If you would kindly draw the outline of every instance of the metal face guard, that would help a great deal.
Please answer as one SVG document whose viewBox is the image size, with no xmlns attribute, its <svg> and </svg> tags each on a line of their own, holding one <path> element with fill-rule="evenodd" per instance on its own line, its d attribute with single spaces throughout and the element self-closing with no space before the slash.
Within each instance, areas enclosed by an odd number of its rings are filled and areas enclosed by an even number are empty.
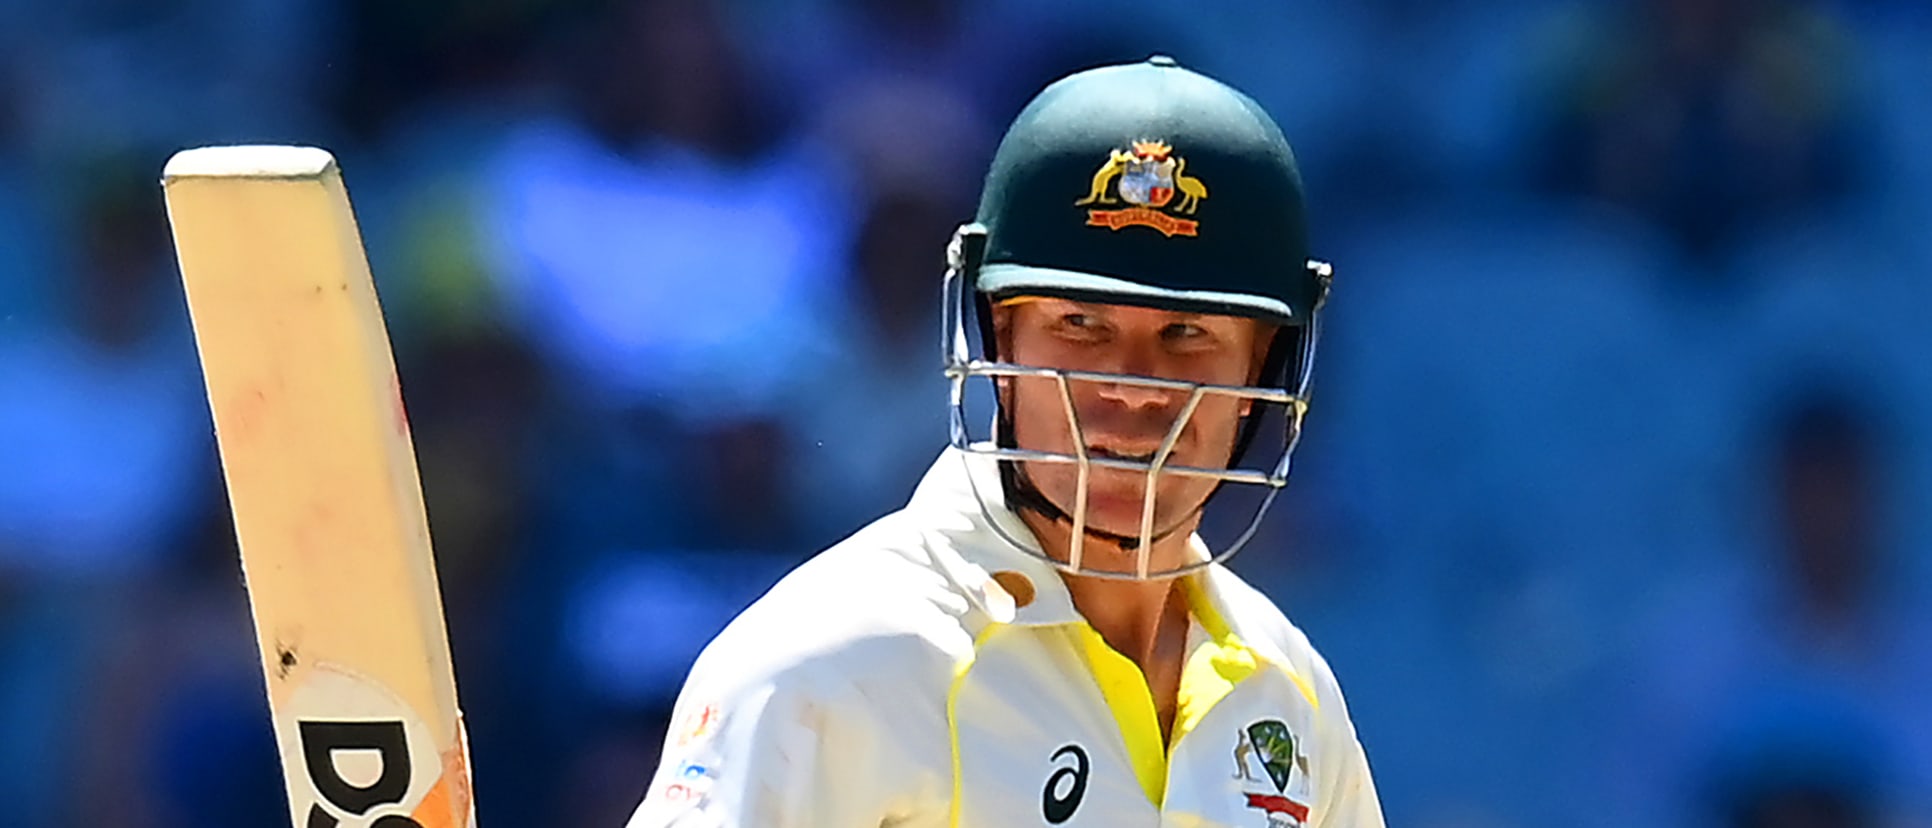
<svg viewBox="0 0 1932 828">
<path fill-rule="evenodd" d="M 1112 373 L 1064 370 L 979 359 L 972 355 L 966 333 L 964 279 L 958 266 L 947 270 L 945 289 L 945 374 L 950 382 L 950 445 L 968 455 L 986 456 L 1003 463 L 1026 462 L 1073 464 L 1078 468 L 1074 501 L 1066 511 L 1072 523 L 1072 539 L 1067 561 L 1059 561 L 1035 550 L 1034 545 L 1006 535 L 998 521 L 989 521 L 1010 544 L 1067 572 L 1086 576 L 1132 580 L 1155 580 L 1180 576 L 1230 558 L 1252 538 L 1273 498 L 1286 485 L 1292 456 L 1308 405 L 1306 391 L 1311 372 L 1316 331 L 1311 328 L 1303 338 L 1294 388 L 1214 385 Z M 1263 486 L 1268 490 L 1238 538 L 1224 550 L 1201 549 L 1206 553 L 1180 567 L 1151 570 L 1151 546 L 1157 538 L 1154 523 L 1157 481 L 1162 474 L 1212 479 L 1219 482 Z M 1286 413 L 1282 452 L 1268 471 L 1240 468 L 1204 468 L 1169 463 L 1171 453 L 1201 402 L 1212 394 L 1281 406 Z M 966 389 L 969 378 L 1050 378 L 1058 387 L 1075 449 L 1073 454 L 1041 451 L 1003 445 L 997 440 L 972 440 L 967 428 Z M 1150 461 L 1091 456 L 1070 389 L 1073 382 L 1099 382 L 1187 394 L 1178 414 Z M 1123 572 L 1087 567 L 1084 554 L 1089 478 L 1094 468 L 1126 470 L 1146 475 L 1134 571 Z M 975 476 L 969 475 L 982 510 L 988 510 L 988 496 Z"/>
</svg>

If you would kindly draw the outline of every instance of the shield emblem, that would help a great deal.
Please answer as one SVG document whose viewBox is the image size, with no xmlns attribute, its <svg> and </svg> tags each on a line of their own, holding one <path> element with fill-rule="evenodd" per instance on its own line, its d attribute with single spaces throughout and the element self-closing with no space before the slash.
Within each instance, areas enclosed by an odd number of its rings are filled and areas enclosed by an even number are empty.
<svg viewBox="0 0 1932 828">
<path fill-rule="evenodd" d="M 1175 165 L 1172 159 L 1147 159 L 1143 158 L 1129 163 L 1119 179 L 1119 192 L 1122 198 L 1130 203 L 1145 207 L 1160 208 L 1171 200 L 1175 192 L 1173 174 Z"/>
<path fill-rule="evenodd" d="M 1294 765 L 1297 753 L 1294 735 L 1284 722 L 1277 720 L 1264 720 L 1250 725 L 1247 733 L 1256 755 L 1279 793 L 1285 791 Z"/>
</svg>

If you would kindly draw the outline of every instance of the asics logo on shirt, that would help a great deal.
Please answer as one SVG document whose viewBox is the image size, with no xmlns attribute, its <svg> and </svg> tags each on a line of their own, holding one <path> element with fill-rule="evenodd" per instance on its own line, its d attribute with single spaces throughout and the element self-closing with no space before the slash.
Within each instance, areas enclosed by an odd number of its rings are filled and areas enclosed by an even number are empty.
<svg viewBox="0 0 1932 828">
<path fill-rule="evenodd" d="M 1068 744 L 1057 750 L 1051 757 L 1057 768 L 1047 779 L 1042 798 L 1042 813 L 1048 824 L 1057 825 L 1070 819 L 1080 804 L 1086 789 L 1090 766 L 1089 758 L 1085 750 L 1077 744 Z M 1059 764 L 1063 758 L 1071 759 L 1070 764 Z"/>
</svg>

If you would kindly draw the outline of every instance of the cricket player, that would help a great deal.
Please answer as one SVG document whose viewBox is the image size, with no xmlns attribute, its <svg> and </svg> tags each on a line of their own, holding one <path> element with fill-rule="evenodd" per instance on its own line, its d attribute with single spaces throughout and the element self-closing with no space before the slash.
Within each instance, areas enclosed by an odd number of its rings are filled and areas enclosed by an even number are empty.
<svg viewBox="0 0 1932 828">
<path fill-rule="evenodd" d="M 904 506 L 800 566 L 731 623 L 697 660 L 677 703 L 660 766 L 629 826 L 756 826 L 760 828 L 1095 826 L 1240 826 L 1378 828 L 1384 823 L 1365 756 L 1330 667 L 1278 609 L 1223 566 L 1283 484 L 1300 424 L 1330 268 L 1307 251 L 1302 186 L 1288 143 L 1260 106 L 1228 86 L 1161 58 L 1080 72 L 1045 88 L 1019 115 L 996 152 L 975 221 L 961 228 L 948 252 L 946 370 L 954 385 L 952 440 Z M 1242 538 L 1217 550 L 1201 537 L 1203 509 L 1237 491 L 1264 492 Z M 965 410 L 969 380 L 991 389 L 990 439 L 973 439 Z M 1251 470 L 1240 459 L 1267 446 L 1274 452 Z"/>
</svg>

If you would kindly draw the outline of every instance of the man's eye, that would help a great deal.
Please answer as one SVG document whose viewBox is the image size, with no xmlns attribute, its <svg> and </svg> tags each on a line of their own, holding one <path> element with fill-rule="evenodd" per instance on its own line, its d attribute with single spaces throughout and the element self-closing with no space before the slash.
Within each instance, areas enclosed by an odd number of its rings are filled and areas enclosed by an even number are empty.
<svg viewBox="0 0 1932 828">
<path fill-rule="evenodd" d="M 1088 313 L 1068 312 L 1059 317 L 1055 329 L 1059 335 L 1069 341 L 1095 343 L 1105 341 L 1113 335 L 1113 331 L 1105 319 Z"/>
<path fill-rule="evenodd" d="M 1173 340 L 1185 340 L 1196 339 L 1207 336 L 1207 331 L 1198 325 L 1182 323 L 1177 323 L 1167 327 L 1164 332 L 1167 338 Z"/>
</svg>

